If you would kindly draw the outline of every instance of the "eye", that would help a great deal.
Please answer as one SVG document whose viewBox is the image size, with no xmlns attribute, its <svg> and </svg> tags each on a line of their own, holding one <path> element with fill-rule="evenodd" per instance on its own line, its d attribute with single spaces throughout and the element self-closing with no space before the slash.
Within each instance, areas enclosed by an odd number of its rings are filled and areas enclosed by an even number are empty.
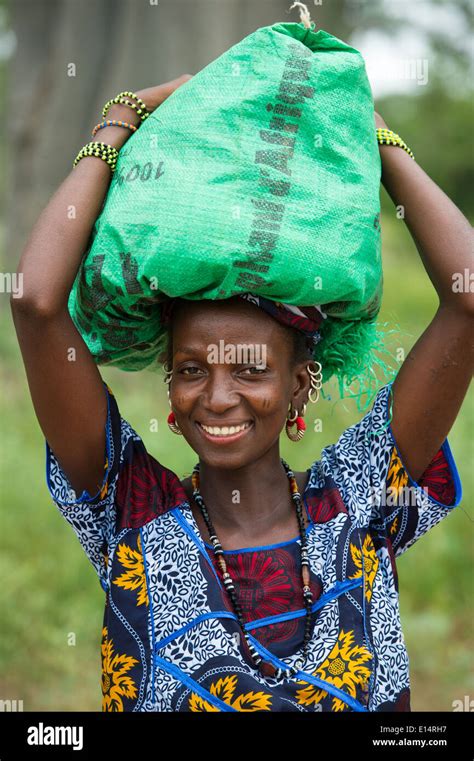
<svg viewBox="0 0 474 761">
<path fill-rule="evenodd" d="M 182 368 L 179 372 L 181 373 L 179 374 L 191 375 L 195 375 L 200 372 L 202 372 L 200 368 L 196 366 L 189 366 Z M 190 371 L 191 372 L 186 372 L 186 371 Z M 197 371 L 198 372 L 193 372 L 193 371 Z"/>
<path fill-rule="evenodd" d="M 259 375 L 266 372 L 266 368 L 265 367 L 257 366 L 250 366 L 246 368 L 245 368 L 240 372 L 245 373 L 247 373 L 251 375 Z M 251 371 L 256 371 L 254 372 Z"/>
</svg>

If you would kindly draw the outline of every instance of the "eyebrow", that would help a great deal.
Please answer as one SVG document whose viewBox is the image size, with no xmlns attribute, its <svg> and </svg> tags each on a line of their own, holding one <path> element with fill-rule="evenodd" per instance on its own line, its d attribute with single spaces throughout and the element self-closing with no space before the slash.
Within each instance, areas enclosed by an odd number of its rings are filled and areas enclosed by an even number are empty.
<svg viewBox="0 0 474 761">
<path fill-rule="evenodd" d="M 196 355 L 203 354 L 207 356 L 209 352 L 207 343 L 204 347 L 196 346 L 179 346 L 173 354 L 173 358 L 180 354 L 191 355 L 191 356 Z M 243 341 L 235 345 L 252 345 L 252 342 Z M 267 352 L 270 354 L 272 352 Z M 247 362 L 243 364 L 248 364 Z"/>
<path fill-rule="evenodd" d="M 180 353 L 191 354 L 199 353 L 202 349 L 202 348 L 195 346 L 197 347 L 187 346 L 180 346 L 174 353 L 175 355 Z M 205 347 L 203 351 L 207 352 L 207 347 Z"/>
</svg>

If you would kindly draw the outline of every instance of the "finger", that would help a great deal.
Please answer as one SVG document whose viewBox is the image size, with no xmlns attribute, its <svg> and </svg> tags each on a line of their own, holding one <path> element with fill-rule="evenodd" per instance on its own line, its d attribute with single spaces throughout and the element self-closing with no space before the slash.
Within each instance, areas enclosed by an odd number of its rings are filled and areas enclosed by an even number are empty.
<svg viewBox="0 0 474 761">
<path fill-rule="evenodd" d="M 193 75 L 187 74 L 180 75 L 181 76 L 161 85 L 156 88 L 156 98 L 159 103 L 163 102 L 170 95 L 180 86 L 191 79 Z"/>
<path fill-rule="evenodd" d="M 180 86 L 186 83 L 193 76 L 189 74 L 184 74 L 179 77 L 157 86 L 151 87 L 141 90 L 137 93 L 144 101 L 150 111 L 154 110 L 158 107 Z"/>
</svg>

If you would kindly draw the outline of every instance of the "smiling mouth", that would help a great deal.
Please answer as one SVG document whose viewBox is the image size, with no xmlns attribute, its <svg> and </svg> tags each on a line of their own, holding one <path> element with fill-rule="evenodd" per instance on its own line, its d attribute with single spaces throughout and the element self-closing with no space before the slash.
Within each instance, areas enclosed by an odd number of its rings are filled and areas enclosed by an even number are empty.
<svg viewBox="0 0 474 761">
<path fill-rule="evenodd" d="M 247 421 L 239 425 L 227 426 L 208 426 L 198 422 L 196 424 L 202 434 L 206 439 L 214 441 L 233 441 L 243 436 L 253 425 L 253 421 Z"/>
</svg>

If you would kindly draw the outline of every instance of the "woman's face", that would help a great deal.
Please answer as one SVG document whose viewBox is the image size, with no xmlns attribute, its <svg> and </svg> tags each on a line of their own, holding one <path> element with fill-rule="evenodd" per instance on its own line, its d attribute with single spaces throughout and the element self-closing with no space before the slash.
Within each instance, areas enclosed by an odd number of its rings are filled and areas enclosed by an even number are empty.
<svg viewBox="0 0 474 761">
<path fill-rule="evenodd" d="M 279 435 L 285 423 L 290 401 L 299 411 L 307 396 L 309 378 L 305 368 L 309 360 L 294 366 L 292 338 L 285 327 L 256 307 L 235 297 L 224 301 L 192 302 L 181 303 L 173 315 L 173 373 L 170 388 L 170 398 L 175 417 L 184 437 L 202 461 L 214 467 L 237 469 L 255 461 L 274 447 L 278 450 Z"/>
</svg>

